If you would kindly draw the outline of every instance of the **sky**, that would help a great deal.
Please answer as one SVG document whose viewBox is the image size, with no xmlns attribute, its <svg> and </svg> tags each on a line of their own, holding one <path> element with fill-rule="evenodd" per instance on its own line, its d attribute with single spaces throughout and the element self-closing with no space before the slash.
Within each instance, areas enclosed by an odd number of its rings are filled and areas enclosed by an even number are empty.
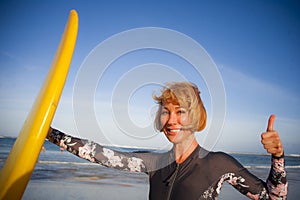
<svg viewBox="0 0 300 200">
<path fill-rule="evenodd" d="M 298 1 L 230 1 L 101 1 L 62 0 L 58 1 L 6 1 L 0 2 L 0 68 L 0 135 L 17 136 L 31 108 L 50 67 L 61 37 L 70 10 L 75 9 L 79 16 L 79 29 L 76 47 L 63 93 L 53 121 L 52 126 L 72 135 L 95 140 L 100 143 L 103 138 L 113 144 L 126 146 L 159 147 L 169 144 L 162 135 L 153 129 L 153 121 L 157 107 L 152 98 L 153 92 L 158 93 L 162 82 L 188 80 L 198 85 L 208 114 L 208 126 L 205 131 L 196 134 L 200 144 L 209 149 L 233 152 L 264 152 L 260 140 L 260 134 L 266 130 L 269 114 L 276 114 L 275 129 L 279 132 L 286 154 L 300 154 L 299 132 L 300 94 L 300 55 L 300 5 Z M 105 49 L 103 55 L 98 53 L 110 40 L 114 45 L 117 40 L 129 34 L 131 40 L 120 43 L 119 48 L 134 45 L 139 37 L 134 30 L 145 30 L 150 27 L 160 31 L 176 35 L 200 45 L 215 65 L 215 73 L 212 78 L 200 73 L 189 62 L 178 55 L 159 48 L 145 48 L 120 54 L 105 70 L 103 74 L 96 70 L 104 69 L 100 60 L 111 54 L 117 53 L 118 46 Z M 168 42 L 172 47 L 181 49 L 188 48 L 182 54 L 192 55 L 191 47 L 185 42 L 174 41 L 172 37 L 165 37 L 158 46 Z M 85 93 L 90 90 L 84 86 L 90 82 L 95 81 L 92 90 L 93 101 L 88 103 L 92 112 L 85 114 Z M 99 67 L 88 71 L 89 76 L 80 80 L 85 70 L 89 70 L 88 63 L 92 63 Z M 93 122 L 97 122 L 96 126 L 89 126 Z M 214 143 L 206 143 L 211 138 Z M 145 39 L 153 37 L 150 33 Z M 92 60 L 94 55 L 99 60 Z M 199 59 L 195 56 L 190 59 Z"/>
</svg>

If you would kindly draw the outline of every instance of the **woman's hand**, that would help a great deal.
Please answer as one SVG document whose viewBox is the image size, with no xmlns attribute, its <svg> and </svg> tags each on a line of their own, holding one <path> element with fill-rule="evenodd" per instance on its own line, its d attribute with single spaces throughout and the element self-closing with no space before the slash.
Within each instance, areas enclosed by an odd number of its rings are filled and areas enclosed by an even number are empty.
<svg viewBox="0 0 300 200">
<path fill-rule="evenodd" d="M 46 138 L 47 140 L 49 136 L 52 131 L 52 128 L 50 127 L 47 133 Z M 44 153 L 46 152 L 46 148 L 43 146 L 42 145 L 41 152 Z"/>
<path fill-rule="evenodd" d="M 283 148 L 278 132 L 273 129 L 274 119 L 275 121 L 275 115 L 271 115 L 269 119 L 268 124 L 267 131 L 261 134 L 261 142 L 268 153 L 270 153 L 274 156 L 277 157 L 281 157 L 283 154 Z"/>
<path fill-rule="evenodd" d="M 49 127 L 48 134 L 47 132 L 46 138 L 48 139 L 49 138 L 52 131 L 53 130 L 52 127 Z"/>
</svg>

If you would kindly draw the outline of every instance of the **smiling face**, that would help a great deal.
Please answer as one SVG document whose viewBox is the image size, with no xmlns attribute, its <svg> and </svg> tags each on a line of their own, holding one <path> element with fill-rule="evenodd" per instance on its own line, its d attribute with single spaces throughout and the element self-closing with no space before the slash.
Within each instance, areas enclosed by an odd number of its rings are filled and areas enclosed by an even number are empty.
<svg viewBox="0 0 300 200">
<path fill-rule="evenodd" d="M 168 139 L 168 140 L 174 144 L 177 144 L 186 142 L 194 139 L 194 135 L 191 129 L 185 128 L 188 127 L 191 123 L 191 121 L 189 116 L 189 112 L 186 108 L 182 107 L 179 106 L 181 105 L 171 103 L 167 103 L 163 105 L 162 104 L 160 119 L 160 123 L 162 126 L 162 130 Z"/>
<path fill-rule="evenodd" d="M 205 128 L 206 124 L 206 112 L 200 97 L 200 93 L 196 85 L 189 82 L 173 82 L 171 83 L 167 83 L 162 89 L 162 93 L 158 96 L 154 95 L 153 98 L 159 105 L 154 124 L 155 124 L 155 128 L 159 131 L 163 131 L 169 136 L 173 135 L 177 132 L 192 132 L 201 131 Z M 173 116 L 177 116 L 177 123 L 174 130 L 170 129 L 171 125 L 173 120 Z M 179 115 L 182 117 L 178 117 Z M 177 128 L 180 127 L 180 129 Z"/>
</svg>

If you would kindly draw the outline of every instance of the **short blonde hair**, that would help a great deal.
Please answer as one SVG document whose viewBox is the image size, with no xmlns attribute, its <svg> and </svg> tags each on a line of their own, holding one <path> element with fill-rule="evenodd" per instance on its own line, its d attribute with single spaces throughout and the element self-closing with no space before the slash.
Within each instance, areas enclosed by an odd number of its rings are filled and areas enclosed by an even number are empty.
<svg viewBox="0 0 300 200">
<path fill-rule="evenodd" d="M 162 131 L 162 125 L 160 119 L 163 104 L 170 103 L 177 104 L 184 108 L 188 110 L 191 123 L 187 128 L 190 128 L 193 132 L 200 131 L 204 129 L 206 125 L 206 111 L 204 106 L 200 97 L 200 93 L 197 86 L 195 84 L 188 82 L 169 82 L 162 88 L 161 95 L 157 96 L 153 94 L 153 98 L 159 105 L 158 111 L 157 111 L 154 123 L 155 127 L 158 131 Z"/>
</svg>

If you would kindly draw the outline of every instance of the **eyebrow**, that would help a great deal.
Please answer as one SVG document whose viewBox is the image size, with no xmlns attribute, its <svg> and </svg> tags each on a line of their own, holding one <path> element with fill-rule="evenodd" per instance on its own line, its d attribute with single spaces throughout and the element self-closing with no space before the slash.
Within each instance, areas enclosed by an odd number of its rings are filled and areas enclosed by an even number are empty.
<svg viewBox="0 0 300 200">
<path fill-rule="evenodd" d="M 183 107 L 182 107 L 178 105 L 177 106 L 176 104 L 175 109 L 187 109 Z M 161 108 L 168 110 L 168 108 L 164 106 Z"/>
</svg>

